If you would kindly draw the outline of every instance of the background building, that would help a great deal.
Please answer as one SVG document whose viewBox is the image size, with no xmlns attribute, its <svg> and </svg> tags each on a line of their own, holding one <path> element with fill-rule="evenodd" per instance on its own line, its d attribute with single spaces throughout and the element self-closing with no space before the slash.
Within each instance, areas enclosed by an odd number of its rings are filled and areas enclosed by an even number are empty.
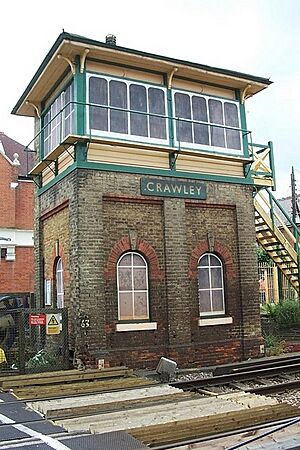
<svg viewBox="0 0 300 450">
<path fill-rule="evenodd" d="M 0 131 L 0 194 L 1 198 L 0 205 L 0 246 L 1 250 L 0 273 L 0 297 L 5 294 L 16 293 L 32 293 L 34 289 L 34 258 L 33 225 L 33 206 L 34 184 L 31 178 L 27 176 L 28 171 L 32 169 L 32 157 L 30 153 L 25 152 L 24 146 L 15 141 Z"/>
</svg>

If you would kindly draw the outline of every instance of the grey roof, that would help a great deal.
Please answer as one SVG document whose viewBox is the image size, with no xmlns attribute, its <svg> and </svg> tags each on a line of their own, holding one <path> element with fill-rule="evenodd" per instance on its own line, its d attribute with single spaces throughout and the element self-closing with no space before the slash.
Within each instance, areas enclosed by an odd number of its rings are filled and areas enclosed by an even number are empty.
<svg viewBox="0 0 300 450">
<path fill-rule="evenodd" d="M 14 153 L 18 153 L 19 157 L 20 166 L 19 175 L 23 176 L 27 176 L 28 172 L 33 168 L 33 154 L 25 150 L 25 146 L 21 144 L 13 139 L 9 137 L 3 132 L 0 131 L 0 141 L 3 147 L 6 156 L 12 161 L 14 160 Z"/>
</svg>

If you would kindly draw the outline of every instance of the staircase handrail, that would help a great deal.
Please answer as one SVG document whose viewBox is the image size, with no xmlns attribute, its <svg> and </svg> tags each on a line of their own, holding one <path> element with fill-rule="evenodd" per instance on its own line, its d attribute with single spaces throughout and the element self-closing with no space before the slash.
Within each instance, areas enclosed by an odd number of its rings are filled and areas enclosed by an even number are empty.
<svg viewBox="0 0 300 450">
<path fill-rule="evenodd" d="M 273 203 L 277 204 L 276 205 L 287 220 L 288 224 L 289 223 L 293 229 L 294 233 L 294 237 L 296 238 L 296 241 L 299 240 L 300 235 L 300 231 L 297 226 L 291 218 L 287 213 L 280 203 L 271 192 L 267 189 L 265 189 L 267 192 L 269 196 L 269 199 L 271 207 L 271 214 L 274 214 L 273 207 Z"/>
</svg>

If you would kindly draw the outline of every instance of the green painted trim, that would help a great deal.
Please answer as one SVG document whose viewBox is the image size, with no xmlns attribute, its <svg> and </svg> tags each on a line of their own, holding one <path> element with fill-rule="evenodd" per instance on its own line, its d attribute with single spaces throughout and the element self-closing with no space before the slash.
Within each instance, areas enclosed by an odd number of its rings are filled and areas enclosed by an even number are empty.
<svg viewBox="0 0 300 450">
<path fill-rule="evenodd" d="M 40 188 L 39 188 L 37 192 L 38 196 L 42 194 L 62 180 L 65 177 L 76 169 L 77 169 L 77 164 L 75 161 L 74 163 L 62 172 L 59 174 L 52 180 L 45 185 Z"/>
<path fill-rule="evenodd" d="M 268 142 L 268 146 L 270 149 L 270 166 L 272 174 L 273 184 L 272 191 L 275 191 L 276 189 L 276 182 L 275 165 L 274 159 L 273 142 L 271 141 Z M 299 269 L 299 273 L 300 275 L 300 271 Z"/>
<path fill-rule="evenodd" d="M 41 75 L 51 60 L 53 56 L 58 50 L 63 41 L 70 41 L 112 50 L 116 49 L 117 51 L 129 54 L 140 56 L 147 58 L 153 58 L 157 60 L 168 62 L 175 65 L 180 64 L 186 65 L 198 69 L 204 70 L 209 72 L 221 74 L 229 76 L 238 77 L 238 78 L 252 81 L 263 84 L 266 87 L 272 83 L 269 79 L 252 75 L 205 65 L 199 64 L 177 59 L 144 52 L 119 46 L 114 46 L 81 36 L 63 32 L 59 36 L 42 62 L 37 71 L 21 96 L 12 110 L 12 114 L 17 114 L 18 110 Z"/>
<path fill-rule="evenodd" d="M 80 73 L 80 56 L 76 56 L 75 60 L 76 64 L 76 72 L 74 76 L 74 101 L 79 103 L 75 103 L 75 132 L 79 135 L 85 135 L 85 129 L 86 113 L 85 115 L 86 107 L 83 105 L 86 101 L 86 80 L 85 71 L 82 73 Z"/>
<path fill-rule="evenodd" d="M 240 115 L 241 127 L 242 129 L 247 130 L 246 113 L 245 108 L 245 104 L 240 102 L 241 97 L 240 92 L 239 90 L 236 90 L 236 94 L 239 102 Z M 243 144 L 243 146 L 244 156 L 248 158 L 249 156 L 249 147 L 248 132 L 247 134 L 245 133 L 242 138 Z"/>
<path fill-rule="evenodd" d="M 75 156 L 75 161 L 78 162 L 85 162 L 87 158 L 87 150 L 88 146 L 86 142 L 79 142 L 75 144 L 75 150 L 74 148 Z"/>
<path fill-rule="evenodd" d="M 110 164 L 89 162 L 78 162 L 77 167 L 81 169 L 89 169 L 101 171 L 122 172 L 127 173 L 149 175 L 157 175 L 157 176 L 182 178 L 198 180 L 218 181 L 221 182 L 239 184 L 254 185 L 253 181 L 251 177 L 245 178 L 214 175 L 204 174 L 199 174 L 187 172 L 176 171 L 139 167 L 135 167 L 131 166 Z"/>
<path fill-rule="evenodd" d="M 166 99 L 167 105 L 167 113 L 168 117 L 167 122 L 168 122 L 169 140 L 169 145 L 170 147 L 174 147 L 175 142 L 174 141 L 174 120 L 172 119 L 173 115 L 173 106 L 172 95 L 172 91 L 171 89 L 167 89 L 167 94 Z M 169 166 L 171 170 L 176 170 L 176 159 L 174 154 L 170 152 L 169 157 Z"/>
</svg>

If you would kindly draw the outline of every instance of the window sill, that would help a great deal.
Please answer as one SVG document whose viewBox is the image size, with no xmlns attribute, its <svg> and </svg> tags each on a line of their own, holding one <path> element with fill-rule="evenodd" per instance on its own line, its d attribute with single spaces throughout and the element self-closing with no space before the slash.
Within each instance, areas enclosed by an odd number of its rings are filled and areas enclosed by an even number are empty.
<svg viewBox="0 0 300 450">
<path fill-rule="evenodd" d="M 233 323 L 233 318 L 229 316 L 225 317 L 221 317 L 207 318 L 209 317 L 203 318 L 198 320 L 198 325 L 201 326 L 205 326 L 222 325 L 229 324 Z"/>
<path fill-rule="evenodd" d="M 127 331 L 139 331 L 152 330 L 156 330 L 157 328 L 157 322 L 145 322 L 143 323 L 120 323 L 116 324 L 116 331 L 120 332 Z"/>
</svg>

